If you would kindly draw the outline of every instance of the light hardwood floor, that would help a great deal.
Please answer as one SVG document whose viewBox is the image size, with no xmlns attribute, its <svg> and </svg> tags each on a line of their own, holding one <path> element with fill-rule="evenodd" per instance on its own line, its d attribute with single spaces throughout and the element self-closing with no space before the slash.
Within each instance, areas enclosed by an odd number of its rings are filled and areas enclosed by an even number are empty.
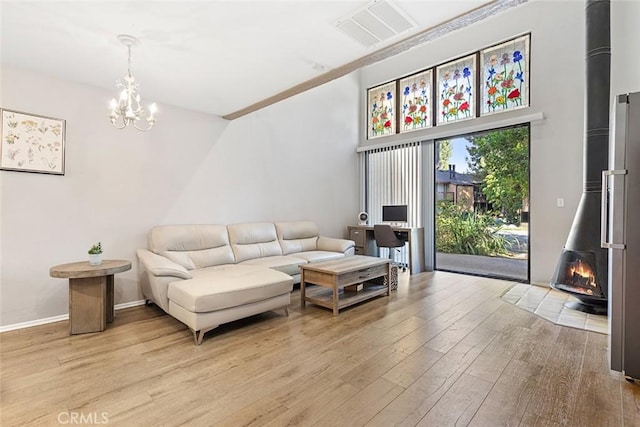
<svg viewBox="0 0 640 427">
<path fill-rule="evenodd" d="M 402 277 L 398 290 L 389 297 L 381 297 L 345 310 L 335 319 L 329 310 L 310 305 L 301 311 L 298 291 L 294 292 L 288 318 L 279 313 L 268 313 L 221 327 L 207 334 L 201 346 L 195 346 L 187 328 L 154 306 L 118 311 L 115 321 L 103 333 L 69 336 L 67 321 L 0 334 L 1 426 L 71 424 L 72 417 L 110 425 L 135 426 L 185 425 L 206 426 L 361 426 L 446 426 L 453 425 L 502 426 L 640 426 L 640 388 L 607 369 L 607 335 L 558 326 L 499 299 L 514 283 L 439 272 Z"/>
</svg>

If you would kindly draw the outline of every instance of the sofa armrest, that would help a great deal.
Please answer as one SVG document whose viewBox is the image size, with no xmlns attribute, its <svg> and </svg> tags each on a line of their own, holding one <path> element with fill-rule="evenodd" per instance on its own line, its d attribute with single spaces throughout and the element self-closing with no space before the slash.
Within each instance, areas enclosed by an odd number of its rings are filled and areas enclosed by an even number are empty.
<svg viewBox="0 0 640 427">
<path fill-rule="evenodd" d="M 187 269 L 165 257 L 156 254 L 145 249 L 137 249 L 137 256 L 139 261 L 144 267 L 144 269 L 154 276 L 158 277 L 165 276 L 170 276 L 185 279 L 191 279 L 192 276 Z"/>
<path fill-rule="evenodd" d="M 318 250 L 330 251 L 344 253 L 346 256 L 349 252 L 353 253 L 353 249 L 355 246 L 355 242 L 351 240 L 318 236 L 317 246 Z"/>
</svg>

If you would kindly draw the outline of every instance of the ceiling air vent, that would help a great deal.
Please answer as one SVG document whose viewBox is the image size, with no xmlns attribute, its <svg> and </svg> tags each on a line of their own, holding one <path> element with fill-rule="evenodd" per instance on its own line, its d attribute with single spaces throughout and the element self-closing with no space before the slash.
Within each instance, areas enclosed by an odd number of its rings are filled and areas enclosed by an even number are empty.
<svg viewBox="0 0 640 427">
<path fill-rule="evenodd" d="M 364 45 L 370 47 L 393 38 L 398 35 L 416 27 L 416 25 L 403 13 L 399 9 L 388 2 L 383 0 L 376 0 L 356 10 L 337 22 L 336 26 L 346 34 Z"/>
</svg>

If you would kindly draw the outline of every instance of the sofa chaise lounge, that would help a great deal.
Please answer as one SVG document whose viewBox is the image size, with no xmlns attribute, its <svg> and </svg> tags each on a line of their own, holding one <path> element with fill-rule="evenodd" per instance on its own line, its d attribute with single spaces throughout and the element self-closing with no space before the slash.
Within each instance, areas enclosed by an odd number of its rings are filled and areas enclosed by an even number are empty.
<svg viewBox="0 0 640 427">
<path fill-rule="evenodd" d="M 152 228 L 148 237 L 148 249 L 138 249 L 137 254 L 142 292 L 146 300 L 154 303 L 190 328 L 196 344 L 200 344 L 206 332 L 224 323 L 275 309 L 283 309 L 287 316 L 293 284 L 300 281 L 299 266 L 307 263 L 328 260 L 353 255 L 355 250 L 354 241 L 320 236 L 316 224 L 309 221 L 247 223 L 227 225 L 163 225 Z"/>
</svg>

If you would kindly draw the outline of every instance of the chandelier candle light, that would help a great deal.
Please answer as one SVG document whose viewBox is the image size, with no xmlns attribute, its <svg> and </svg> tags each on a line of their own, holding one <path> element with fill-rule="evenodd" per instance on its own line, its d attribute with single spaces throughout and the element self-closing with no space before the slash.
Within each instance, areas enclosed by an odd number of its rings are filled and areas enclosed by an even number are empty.
<svg viewBox="0 0 640 427">
<path fill-rule="evenodd" d="M 151 129 L 155 123 L 155 114 L 157 110 L 156 104 L 152 103 L 149 107 L 149 114 L 146 118 L 147 124 L 146 128 L 139 127 L 137 123 L 145 114 L 145 110 L 140 106 L 140 95 L 137 90 L 139 85 L 135 83 L 135 79 L 131 73 L 131 47 L 138 43 L 138 38 L 128 35 L 122 34 L 117 37 L 128 48 L 128 70 L 127 74 L 124 78 L 125 83 L 117 80 L 116 87 L 121 90 L 118 102 L 115 98 L 111 100 L 109 112 L 109 117 L 112 124 L 118 129 L 123 129 L 131 124 L 137 129 L 143 131 L 147 131 Z"/>
</svg>

